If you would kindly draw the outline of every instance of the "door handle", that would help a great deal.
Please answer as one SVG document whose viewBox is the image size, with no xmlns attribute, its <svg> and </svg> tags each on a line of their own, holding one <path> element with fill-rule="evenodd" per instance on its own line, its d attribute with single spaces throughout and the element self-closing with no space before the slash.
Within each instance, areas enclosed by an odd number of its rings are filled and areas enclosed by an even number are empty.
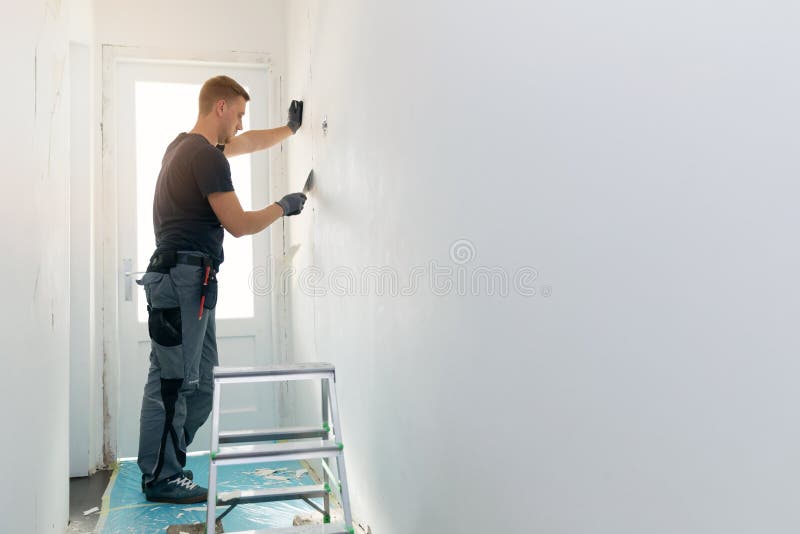
<svg viewBox="0 0 800 534">
<path fill-rule="evenodd" d="M 133 278 L 139 275 L 145 274 L 145 272 L 132 272 L 133 260 L 130 258 L 122 259 L 124 280 L 124 301 L 132 301 Z"/>
</svg>

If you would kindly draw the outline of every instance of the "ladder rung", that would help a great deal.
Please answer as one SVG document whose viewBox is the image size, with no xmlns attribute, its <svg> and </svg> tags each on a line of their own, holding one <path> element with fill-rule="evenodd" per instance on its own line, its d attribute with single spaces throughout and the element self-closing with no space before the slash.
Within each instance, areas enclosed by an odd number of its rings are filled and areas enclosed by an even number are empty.
<svg viewBox="0 0 800 534">
<path fill-rule="evenodd" d="M 212 462 L 219 465 L 277 461 L 331 457 L 339 455 L 344 447 L 334 440 L 316 440 L 311 441 L 250 445 L 244 445 L 221 447 L 216 453 L 212 453 L 211 458 Z"/>
<path fill-rule="evenodd" d="M 308 485 L 304 486 L 295 486 L 276 488 L 249 490 L 239 490 L 217 494 L 217 505 L 244 504 L 313 498 L 320 498 L 325 496 L 328 492 L 324 485 Z"/>
<path fill-rule="evenodd" d="M 334 365 L 329 363 L 319 362 L 321 363 L 307 363 L 272 365 L 255 367 L 214 367 L 214 380 L 237 379 L 260 379 L 291 380 L 301 380 L 313 378 L 334 373 L 335 369 Z"/>
<path fill-rule="evenodd" d="M 247 430 L 225 431 L 219 433 L 219 443 L 242 443 L 264 441 L 269 441 L 291 439 L 316 438 L 325 438 L 329 436 L 329 431 L 318 427 L 291 427 L 287 428 L 260 430 Z"/>
<path fill-rule="evenodd" d="M 353 534 L 353 529 L 346 529 L 343 523 L 335 524 L 305 525 L 292 527 L 272 529 L 264 529 L 243 531 L 239 531 L 235 534 Z"/>
</svg>

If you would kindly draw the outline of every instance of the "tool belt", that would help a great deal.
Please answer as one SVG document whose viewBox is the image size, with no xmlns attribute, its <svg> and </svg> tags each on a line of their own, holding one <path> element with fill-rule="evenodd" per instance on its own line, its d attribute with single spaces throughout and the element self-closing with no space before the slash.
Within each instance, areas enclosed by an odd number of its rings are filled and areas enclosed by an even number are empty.
<svg viewBox="0 0 800 534">
<path fill-rule="evenodd" d="M 216 273 L 216 267 L 211 259 L 206 256 L 201 256 L 179 253 L 175 251 L 156 251 L 151 258 L 147 268 L 147 272 L 156 272 L 168 274 L 172 268 L 179 264 L 183 264 L 192 265 L 204 268 L 209 267 Z"/>
<path fill-rule="evenodd" d="M 151 258 L 147 268 L 147 272 L 156 272 L 165 274 L 169 274 L 171 269 L 178 264 L 186 264 L 201 267 L 200 292 L 200 305 L 198 313 L 198 320 L 202 318 L 204 309 L 215 309 L 217 298 L 217 291 L 216 268 L 212 259 L 207 256 L 200 256 L 172 251 L 156 251 Z M 211 292 L 208 291 L 211 283 Z M 151 311 L 148 305 L 148 312 Z"/>
</svg>

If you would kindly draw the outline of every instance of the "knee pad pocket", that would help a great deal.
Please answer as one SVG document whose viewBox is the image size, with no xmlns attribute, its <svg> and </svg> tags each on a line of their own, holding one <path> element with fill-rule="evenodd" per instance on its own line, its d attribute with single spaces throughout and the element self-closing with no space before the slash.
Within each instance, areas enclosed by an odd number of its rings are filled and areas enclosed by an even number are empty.
<svg viewBox="0 0 800 534">
<path fill-rule="evenodd" d="M 180 308 L 153 308 L 150 312 L 148 322 L 149 336 L 157 343 L 165 347 L 179 346 L 182 342 L 182 329 L 181 312 Z"/>
</svg>

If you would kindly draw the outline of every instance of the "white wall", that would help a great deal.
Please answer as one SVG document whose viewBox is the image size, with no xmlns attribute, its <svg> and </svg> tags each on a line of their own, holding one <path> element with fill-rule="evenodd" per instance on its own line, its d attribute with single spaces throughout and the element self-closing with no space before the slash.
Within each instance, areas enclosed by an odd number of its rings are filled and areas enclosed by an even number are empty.
<svg viewBox="0 0 800 534">
<path fill-rule="evenodd" d="M 306 98 L 306 124 L 289 146 L 289 174 L 296 190 L 310 165 L 317 171 L 318 187 L 306 213 L 290 221 L 297 270 L 313 264 L 327 274 L 336 267 L 392 266 L 405 282 L 411 267 L 433 261 L 453 267 L 448 248 L 458 239 L 469 239 L 478 255 L 464 266 L 536 267 L 535 297 L 435 296 L 428 286 L 407 297 L 352 296 L 309 299 L 295 286 L 290 345 L 297 359 L 331 361 L 337 365 L 347 454 L 356 511 L 377 532 L 709 533 L 796 532 L 800 436 L 796 407 L 800 402 L 797 320 L 800 212 L 796 209 L 800 77 L 797 70 L 799 8 L 785 2 L 456 2 L 432 1 L 388 2 L 295 0 L 287 4 L 287 93 Z M 326 138 L 318 127 L 323 113 L 331 126 Z"/>
<path fill-rule="evenodd" d="M 69 105 L 68 34 L 66 6 L 59 2 L 34 1 L 16 4 L 4 23 L 0 41 L 5 52 L 2 97 L 6 105 L 0 155 L 4 163 L 2 175 L 5 205 L 2 211 L 3 305 L 0 309 L 2 341 L 0 404 L 3 408 L 0 416 L 2 472 L 0 532 L 64 532 L 68 515 L 69 240 Z"/>
<path fill-rule="evenodd" d="M 122 0 L 104 0 L 95 4 L 95 31 L 100 44 L 124 45 L 143 47 L 154 47 L 171 51 L 196 53 L 200 59 L 203 53 L 213 51 L 267 52 L 274 55 L 276 60 L 284 56 L 284 37 L 282 24 L 284 9 L 281 0 L 235 0 L 222 4 L 208 0 L 193 1 L 187 0 L 164 2 L 153 0 L 132 3 Z"/>
</svg>

